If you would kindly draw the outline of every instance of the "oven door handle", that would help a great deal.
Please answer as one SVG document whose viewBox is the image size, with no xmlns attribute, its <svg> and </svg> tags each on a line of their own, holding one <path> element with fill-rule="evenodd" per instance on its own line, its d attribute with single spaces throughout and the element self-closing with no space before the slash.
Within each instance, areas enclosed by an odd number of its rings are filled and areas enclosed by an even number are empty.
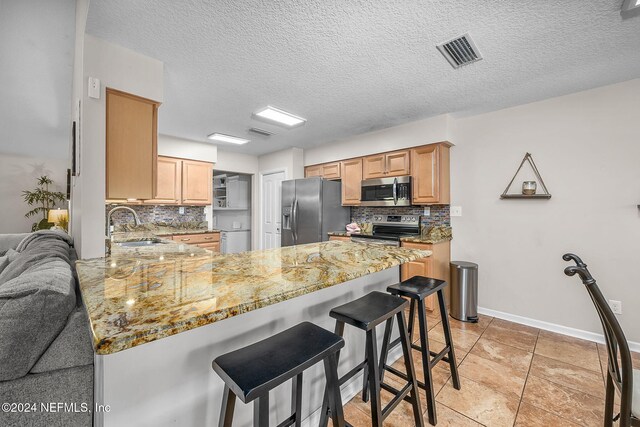
<svg viewBox="0 0 640 427">
<path fill-rule="evenodd" d="M 394 178 L 393 187 L 393 195 L 394 205 L 397 205 L 398 201 L 398 197 L 397 190 L 398 182 L 397 178 Z"/>
</svg>

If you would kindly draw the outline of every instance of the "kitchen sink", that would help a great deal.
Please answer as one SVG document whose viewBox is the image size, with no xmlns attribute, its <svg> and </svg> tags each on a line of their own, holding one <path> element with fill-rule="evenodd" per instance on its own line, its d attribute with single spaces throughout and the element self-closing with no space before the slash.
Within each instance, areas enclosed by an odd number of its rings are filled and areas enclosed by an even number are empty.
<svg viewBox="0 0 640 427">
<path fill-rule="evenodd" d="M 126 247 L 147 247 L 162 244 L 164 244 L 169 243 L 160 239 L 145 239 L 143 240 L 133 241 L 116 243 L 117 246 Z"/>
</svg>

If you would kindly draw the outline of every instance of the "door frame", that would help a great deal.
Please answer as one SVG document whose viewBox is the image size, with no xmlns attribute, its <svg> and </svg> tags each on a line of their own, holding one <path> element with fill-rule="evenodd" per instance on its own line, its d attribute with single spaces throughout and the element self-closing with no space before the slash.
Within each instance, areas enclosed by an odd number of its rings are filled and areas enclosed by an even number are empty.
<svg viewBox="0 0 640 427">
<path fill-rule="evenodd" d="M 264 187 L 263 189 L 264 181 L 264 176 L 279 173 L 284 173 L 284 180 L 289 180 L 288 168 L 283 167 L 279 168 L 262 171 L 259 172 L 259 212 L 258 216 L 259 242 L 259 249 L 262 250 L 264 249 L 264 238 L 263 233 L 264 213 L 263 209 L 264 207 Z"/>
</svg>

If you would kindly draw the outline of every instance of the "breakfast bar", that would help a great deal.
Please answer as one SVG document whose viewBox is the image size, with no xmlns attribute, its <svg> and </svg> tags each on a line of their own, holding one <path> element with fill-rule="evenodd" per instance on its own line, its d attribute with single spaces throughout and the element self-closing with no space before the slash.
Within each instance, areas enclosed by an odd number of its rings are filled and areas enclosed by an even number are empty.
<svg viewBox="0 0 640 427">
<path fill-rule="evenodd" d="M 327 314 L 331 308 L 359 297 L 374 290 L 384 291 L 387 286 L 398 282 L 400 264 L 432 255 L 429 251 L 338 241 L 324 242 L 236 254 L 219 254 L 170 241 L 158 241 L 150 246 L 120 246 L 115 242 L 110 257 L 79 261 L 77 267 L 81 291 L 90 318 L 96 361 L 96 402 L 111 407 L 112 411 L 96 414 L 96 424 L 110 426 L 213 425 L 217 422 L 223 384 L 211 371 L 211 361 L 217 356 L 267 337 L 303 321 L 309 321 L 331 331 L 334 324 Z M 304 416 L 306 423 L 318 421 L 325 373 L 321 364 L 312 368 L 304 379 Z M 338 368 L 343 370 L 361 361 L 364 337 L 353 331 L 347 331 L 345 348 Z M 279 419 L 289 411 L 289 385 L 284 385 L 274 392 L 270 414 Z M 252 409 L 250 405 L 236 407 L 235 425 L 250 425 Z M 360 385 L 357 377 L 343 387 L 343 398 L 350 397 Z M 143 235 L 122 236 L 121 241 L 149 239 Z"/>
</svg>

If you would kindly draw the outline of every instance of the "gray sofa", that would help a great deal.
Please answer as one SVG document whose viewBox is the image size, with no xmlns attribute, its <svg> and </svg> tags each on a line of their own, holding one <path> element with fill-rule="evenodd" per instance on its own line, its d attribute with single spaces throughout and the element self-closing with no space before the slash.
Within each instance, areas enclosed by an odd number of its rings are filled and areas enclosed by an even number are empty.
<svg viewBox="0 0 640 427">
<path fill-rule="evenodd" d="M 0 426 L 90 426 L 92 422 L 94 368 L 90 328 L 86 312 L 82 303 L 73 266 L 76 256 L 69 237 L 63 232 L 45 231 L 27 234 L 0 235 L 0 404 L 5 404 L 0 411 Z"/>
</svg>

